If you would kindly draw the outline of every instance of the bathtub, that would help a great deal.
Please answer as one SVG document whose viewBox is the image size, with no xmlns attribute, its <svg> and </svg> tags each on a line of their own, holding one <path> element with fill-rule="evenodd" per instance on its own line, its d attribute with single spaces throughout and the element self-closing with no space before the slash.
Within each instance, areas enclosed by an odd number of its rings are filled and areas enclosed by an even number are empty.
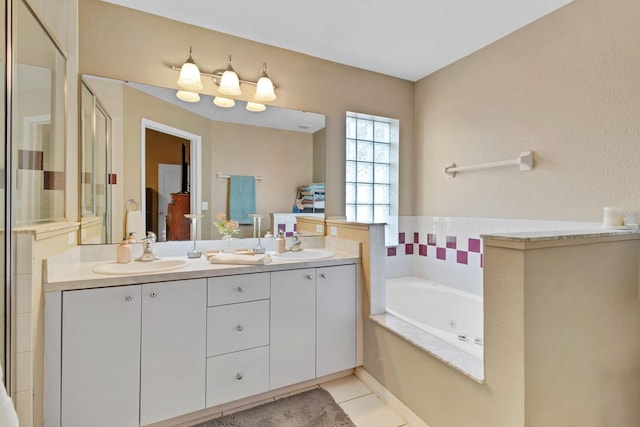
<svg viewBox="0 0 640 427">
<path fill-rule="evenodd" d="M 483 302 L 482 297 L 416 277 L 405 277 L 386 280 L 386 312 L 411 324 L 479 359 L 483 360 Z"/>
</svg>

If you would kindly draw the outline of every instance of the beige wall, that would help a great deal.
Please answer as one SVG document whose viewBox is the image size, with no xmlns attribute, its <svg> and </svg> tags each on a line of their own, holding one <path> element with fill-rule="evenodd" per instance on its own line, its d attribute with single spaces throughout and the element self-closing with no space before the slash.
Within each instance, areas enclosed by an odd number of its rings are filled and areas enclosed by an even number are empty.
<svg viewBox="0 0 640 427">
<path fill-rule="evenodd" d="M 400 196 L 400 214 L 411 214 L 413 195 L 411 168 L 413 129 L 413 83 L 406 81 L 318 59 L 290 51 L 191 26 L 95 0 L 79 0 L 79 30 L 80 72 L 167 87 L 176 87 L 177 72 L 170 69 L 168 65 L 181 65 L 188 55 L 189 46 L 193 46 L 194 58 L 202 70 L 211 71 L 224 65 L 227 55 L 232 54 L 234 67 L 241 76 L 249 79 L 258 77 L 262 61 L 268 64 L 270 76 L 278 87 L 278 98 L 272 105 L 327 114 L 327 171 L 326 175 L 327 197 L 327 214 L 340 215 L 344 213 L 344 199 L 345 115 L 348 110 L 400 119 L 401 169 L 400 181 L 403 190 Z M 215 94 L 213 84 L 205 79 L 205 93 Z"/>
<path fill-rule="evenodd" d="M 425 184 L 416 188 L 415 215 L 428 215 L 600 221 L 602 206 L 617 205 L 639 210 L 640 154 L 640 56 L 637 51 L 640 44 L 640 3 L 636 0 L 575 0 L 574 2 L 495 43 L 416 83 L 416 111 L 415 180 Z M 527 150 L 535 150 L 535 170 L 528 172 L 509 169 L 461 174 L 449 180 L 441 170 L 451 162 L 464 165 L 510 159 Z"/>
</svg>

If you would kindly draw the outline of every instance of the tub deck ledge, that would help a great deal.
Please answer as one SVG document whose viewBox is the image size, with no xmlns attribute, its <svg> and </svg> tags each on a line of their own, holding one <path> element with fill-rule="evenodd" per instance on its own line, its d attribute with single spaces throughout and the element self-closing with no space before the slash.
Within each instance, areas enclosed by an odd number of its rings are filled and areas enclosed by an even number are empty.
<svg viewBox="0 0 640 427">
<path fill-rule="evenodd" d="M 485 383 L 484 366 L 483 361 L 449 344 L 421 329 L 411 324 L 388 313 L 370 315 L 369 318 L 374 322 L 448 365 L 462 373 L 473 380 L 481 384 Z"/>
</svg>

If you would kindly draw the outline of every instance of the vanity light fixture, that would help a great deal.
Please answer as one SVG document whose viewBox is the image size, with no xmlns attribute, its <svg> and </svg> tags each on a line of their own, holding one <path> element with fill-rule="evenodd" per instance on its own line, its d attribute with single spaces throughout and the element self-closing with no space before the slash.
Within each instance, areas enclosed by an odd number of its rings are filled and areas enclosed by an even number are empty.
<svg viewBox="0 0 640 427">
<path fill-rule="evenodd" d="M 251 102 L 247 102 L 246 106 L 246 110 L 253 112 L 261 112 L 266 110 L 266 106 L 263 104 Z"/>
<path fill-rule="evenodd" d="M 228 59 L 227 66 L 220 79 L 219 88 L 220 92 L 226 95 L 236 96 L 241 95 L 240 82 L 239 78 L 237 74 L 231 65 L 231 56 L 229 55 Z"/>
<path fill-rule="evenodd" d="M 182 89 L 193 92 L 201 90 L 203 87 L 201 81 L 200 75 L 200 71 L 192 57 L 192 49 L 190 46 L 190 53 L 188 58 L 181 68 L 180 71 L 180 75 L 177 83 Z"/>
<path fill-rule="evenodd" d="M 177 97 L 181 100 L 187 102 L 196 102 L 200 101 L 200 97 L 198 93 L 196 92 L 187 91 L 183 90 L 178 90 L 176 94 Z"/>
<path fill-rule="evenodd" d="M 235 106 L 235 101 L 232 99 L 218 96 L 214 96 L 213 103 L 217 106 L 224 108 L 230 108 L 234 106 Z"/>
<path fill-rule="evenodd" d="M 198 102 L 200 99 L 198 92 L 203 88 L 200 78 L 203 76 L 210 77 L 220 93 L 227 96 L 215 96 L 213 102 L 216 105 L 225 108 L 233 107 L 236 103 L 231 97 L 242 95 L 240 84 L 248 84 L 256 86 L 254 99 L 259 102 L 248 102 L 247 106 L 247 110 L 256 112 L 266 110 L 265 101 L 272 101 L 276 99 L 275 86 L 266 71 L 267 67 L 263 62 L 261 73 L 257 82 L 245 80 L 240 78 L 231 65 L 231 57 L 229 54 L 226 68 L 214 70 L 212 73 L 206 73 L 199 70 L 192 57 L 190 47 L 190 56 L 182 67 L 171 66 L 172 69 L 180 71 L 180 77 L 177 82 L 180 88 L 176 96 L 180 99 L 186 102 Z"/>
<path fill-rule="evenodd" d="M 266 71 L 266 63 L 263 63 L 263 67 L 261 72 L 261 76 L 256 84 L 256 88 L 255 99 L 261 101 L 272 101 L 276 99 L 276 96 L 274 90 L 274 86 Z"/>
</svg>

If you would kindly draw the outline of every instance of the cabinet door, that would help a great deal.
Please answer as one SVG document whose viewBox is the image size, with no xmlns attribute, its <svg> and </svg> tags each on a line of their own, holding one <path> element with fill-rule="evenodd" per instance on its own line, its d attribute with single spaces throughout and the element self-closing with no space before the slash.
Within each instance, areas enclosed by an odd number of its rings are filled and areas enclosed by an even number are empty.
<svg viewBox="0 0 640 427">
<path fill-rule="evenodd" d="M 356 276 L 355 265 L 347 265 L 322 268 L 317 269 L 317 315 L 316 376 L 319 377 L 355 367 L 356 353 Z"/>
<path fill-rule="evenodd" d="M 141 359 L 140 425 L 144 425 L 205 408 L 206 358 L 206 279 L 190 280 L 148 284 L 142 285 L 142 334 Z"/>
<path fill-rule="evenodd" d="M 315 296 L 316 290 L 315 269 L 302 269 L 285 271 L 273 272 L 271 278 L 271 306 L 270 317 L 271 321 L 270 342 L 270 388 L 273 389 L 315 378 Z"/>
<path fill-rule="evenodd" d="M 62 334 L 62 425 L 66 427 L 114 427 L 139 426 L 140 336 L 141 295 L 139 285 L 63 292 Z"/>
</svg>

